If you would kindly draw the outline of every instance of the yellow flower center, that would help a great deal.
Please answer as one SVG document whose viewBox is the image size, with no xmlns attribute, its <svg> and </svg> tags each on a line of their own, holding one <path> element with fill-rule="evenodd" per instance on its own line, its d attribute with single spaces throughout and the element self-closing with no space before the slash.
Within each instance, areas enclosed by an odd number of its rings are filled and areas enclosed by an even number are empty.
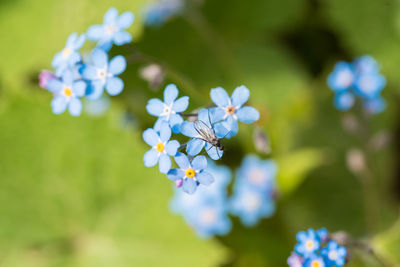
<svg viewBox="0 0 400 267">
<path fill-rule="evenodd" d="M 235 109 L 235 108 L 231 105 L 227 107 L 225 111 L 227 114 L 232 115 L 234 114 L 236 110 Z"/>
<path fill-rule="evenodd" d="M 191 168 L 187 169 L 185 172 L 185 176 L 189 178 L 193 178 L 195 176 L 196 172 Z"/>
<path fill-rule="evenodd" d="M 67 87 L 65 87 L 63 91 L 64 95 L 67 97 L 68 97 L 72 96 L 72 92 L 71 88 Z"/>
<path fill-rule="evenodd" d="M 107 35 L 111 35 L 116 31 L 116 27 L 114 25 L 110 25 L 106 27 L 106 33 Z"/>
<path fill-rule="evenodd" d="M 313 248 L 314 244 L 312 241 L 307 241 L 306 246 L 308 250 L 309 248 L 309 250 Z"/>
<path fill-rule="evenodd" d="M 70 48 L 65 48 L 62 53 L 65 59 L 66 58 L 72 53 L 72 52 Z"/>
<path fill-rule="evenodd" d="M 164 144 L 160 142 L 160 144 L 159 142 L 156 146 L 156 150 L 161 153 L 162 152 L 164 151 Z"/>
<path fill-rule="evenodd" d="M 312 260 L 311 266 L 314 267 L 321 267 L 321 265 L 320 261 L 314 260 L 313 262 Z"/>
</svg>

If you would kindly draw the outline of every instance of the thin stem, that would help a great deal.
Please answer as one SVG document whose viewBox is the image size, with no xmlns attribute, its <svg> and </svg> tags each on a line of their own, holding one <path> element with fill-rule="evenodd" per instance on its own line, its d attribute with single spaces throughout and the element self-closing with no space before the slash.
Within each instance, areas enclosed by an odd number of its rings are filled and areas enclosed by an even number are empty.
<svg viewBox="0 0 400 267">
<path fill-rule="evenodd" d="M 180 113 L 178 114 L 184 117 L 196 117 L 199 115 L 196 113 Z"/>
<path fill-rule="evenodd" d="M 178 147 L 178 151 L 181 151 L 185 149 L 187 145 L 187 143 L 185 143 L 183 144 Z"/>
</svg>

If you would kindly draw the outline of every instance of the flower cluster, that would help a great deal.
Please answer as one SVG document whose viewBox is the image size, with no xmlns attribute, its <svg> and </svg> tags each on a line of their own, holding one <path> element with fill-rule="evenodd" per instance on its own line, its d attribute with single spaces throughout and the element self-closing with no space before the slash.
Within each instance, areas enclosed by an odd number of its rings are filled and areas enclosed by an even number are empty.
<svg viewBox="0 0 400 267">
<path fill-rule="evenodd" d="M 96 100 L 100 98 L 105 89 L 109 95 L 114 96 L 120 94 L 125 86 L 122 79 L 118 77 L 126 68 L 126 61 L 123 56 L 119 56 L 109 59 L 108 52 L 112 45 L 122 45 L 130 42 L 132 38 L 130 34 L 125 31 L 133 22 L 135 16 L 130 12 L 126 12 L 119 15 L 115 8 L 111 8 L 106 12 L 102 25 L 94 25 L 89 28 L 86 34 L 79 35 L 75 32 L 68 37 L 65 47 L 55 55 L 52 61 L 52 66 L 55 72 L 43 71 L 39 76 L 39 82 L 41 87 L 46 89 L 53 93 L 54 97 L 51 103 L 53 113 L 61 115 L 67 108 L 72 116 L 80 116 L 82 109 L 81 97 L 85 97 L 90 100 Z M 83 57 L 79 51 L 83 45 L 86 39 L 97 42 L 97 46 L 91 51 L 90 55 Z"/>
<path fill-rule="evenodd" d="M 337 242 L 330 239 L 328 231 L 324 228 L 317 231 L 310 229 L 306 232 L 302 231 L 298 233 L 296 238 L 298 242 L 295 247 L 295 250 L 288 259 L 287 262 L 290 267 L 342 267 L 346 262 L 347 251 L 345 247 L 339 246 Z"/>
<path fill-rule="evenodd" d="M 231 228 L 231 222 L 227 214 L 238 215 L 245 226 L 253 226 L 262 218 L 270 217 L 274 213 L 275 204 L 272 196 L 275 189 L 274 180 L 277 169 L 274 162 L 270 160 L 261 160 L 257 157 L 253 155 L 249 155 L 244 160 L 237 174 L 233 194 L 228 197 L 227 188 L 231 180 L 231 172 L 229 168 L 225 166 L 216 166 L 211 160 L 205 170 L 214 177 L 215 183 L 206 188 L 200 184 L 196 195 L 189 195 L 177 189 L 171 201 L 171 209 L 174 213 L 181 214 L 184 218 L 188 225 L 195 229 L 199 236 L 208 237 L 215 235 L 223 235 L 229 232 Z"/>
<path fill-rule="evenodd" d="M 354 104 L 357 97 L 361 100 L 364 109 L 373 114 L 382 112 L 385 108 L 386 105 L 380 94 L 386 84 L 386 80 L 379 72 L 379 67 L 376 61 L 371 56 L 364 56 L 351 63 L 341 61 L 336 64 L 334 70 L 328 77 L 328 85 L 336 94 L 334 101 L 335 106 L 340 110 L 345 111 L 353 107 Z"/>
<path fill-rule="evenodd" d="M 247 123 L 251 123 L 259 119 L 259 113 L 255 108 L 244 106 L 249 97 L 249 90 L 244 86 L 237 87 L 230 98 L 223 88 L 212 89 L 210 95 L 216 106 L 208 109 L 201 109 L 195 114 L 183 114 L 189 104 L 189 96 L 178 97 L 179 91 L 175 84 L 168 84 L 165 89 L 163 95 L 163 101 L 155 98 L 148 101 L 146 109 L 149 114 L 157 117 L 154 127 L 145 131 L 142 136 L 146 143 L 152 147 L 144 156 L 144 165 L 150 167 L 159 163 L 159 169 L 161 173 L 166 173 L 168 178 L 174 181 L 178 187 L 182 187 L 183 191 L 192 195 L 200 184 L 207 185 L 213 183 L 214 179 L 206 170 L 207 164 L 206 157 L 198 154 L 204 149 L 211 159 L 216 160 L 220 159 L 224 153 L 221 139 L 233 137 L 238 131 L 238 120 Z M 183 135 L 190 138 L 188 142 L 180 146 L 177 141 L 170 141 L 171 133 Z M 178 168 L 171 168 L 170 156 L 173 156 Z M 195 121 L 184 121 L 183 117 L 195 117 Z M 185 150 L 186 154 L 182 151 L 178 150 Z"/>
<path fill-rule="evenodd" d="M 180 0 L 160 0 L 160 1 L 153 3 L 149 5 L 145 9 L 145 24 L 149 26 L 156 26 L 156 27 L 160 26 L 175 16 L 183 12 L 184 6 L 184 1 Z"/>
</svg>

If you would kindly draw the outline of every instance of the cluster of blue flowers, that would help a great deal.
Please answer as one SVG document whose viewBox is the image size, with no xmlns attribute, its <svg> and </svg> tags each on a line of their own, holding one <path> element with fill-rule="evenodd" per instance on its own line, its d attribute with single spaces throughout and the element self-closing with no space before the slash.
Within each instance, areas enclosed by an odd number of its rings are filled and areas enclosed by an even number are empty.
<svg viewBox="0 0 400 267">
<path fill-rule="evenodd" d="M 39 76 L 40 86 L 50 91 L 54 96 L 51 105 L 53 113 L 61 115 L 67 108 L 72 116 L 80 116 L 82 109 L 81 97 L 85 97 L 91 100 L 96 100 L 100 98 L 105 89 L 109 95 L 114 96 L 120 94 L 125 86 L 122 79 L 118 77 L 126 68 L 126 59 L 122 56 L 117 56 L 111 59 L 108 58 L 108 52 L 111 48 L 113 44 L 118 45 L 122 45 L 131 42 L 132 37 L 125 29 L 131 26 L 134 20 L 134 15 L 130 12 L 126 12 L 119 15 L 115 8 L 111 8 L 105 13 L 102 25 L 96 25 L 90 26 L 86 34 L 79 35 L 76 33 L 71 34 L 68 38 L 64 49 L 57 53 L 52 60 L 52 65 L 55 70 L 54 73 L 47 71 L 43 71 Z M 86 39 L 97 43 L 97 45 L 87 57 L 83 57 L 79 52 Z"/>
<path fill-rule="evenodd" d="M 288 259 L 287 262 L 290 267 L 342 267 L 346 262 L 347 251 L 345 247 L 341 246 L 335 241 L 330 239 L 328 231 L 324 228 L 316 231 L 310 228 L 307 232 L 302 231 L 297 234 L 297 240 L 298 242 L 295 247 L 295 250 Z"/>
<path fill-rule="evenodd" d="M 158 118 L 153 128 L 145 130 L 143 134 L 143 140 L 152 147 L 144 156 L 143 160 L 146 167 L 152 167 L 158 163 L 160 172 L 165 174 L 188 194 L 193 194 L 200 184 L 209 185 L 214 182 L 213 176 L 205 170 L 207 166 L 207 160 L 205 156 L 199 154 L 204 148 L 211 159 L 217 160 L 223 156 L 223 147 L 220 143 L 220 139 L 234 137 L 238 131 L 238 120 L 247 123 L 251 123 L 259 119 L 259 113 L 255 108 L 243 105 L 248 101 L 250 92 L 245 86 L 236 87 L 231 98 L 225 90 L 219 87 L 211 90 L 211 98 L 216 106 L 208 109 L 202 109 L 196 114 L 183 114 L 189 104 L 189 97 L 185 96 L 178 98 L 179 90 L 174 84 L 169 84 L 164 91 L 164 100 L 156 99 L 150 99 L 146 107 L 148 113 Z M 182 146 L 175 140 L 170 140 L 172 133 L 181 134 L 190 138 L 188 142 Z M 183 116 L 193 116 L 198 118 L 194 121 L 184 121 Z M 173 156 L 178 168 L 171 168 L 171 156 Z M 185 149 L 186 154 L 177 151 Z"/>
<path fill-rule="evenodd" d="M 238 215 L 245 226 L 253 226 L 262 218 L 270 217 L 274 211 L 275 203 L 272 196 L 276 190 L 274 181 L 276 172 L 276 167 L 274 162 L 270 160 L 261 160 L 254 155 L 248 155 L 245 158 L 238 172 L 234 185 L 234 190 L 232 196 L 228 197 L 227 188 L 231 180 L 231 172 L 229 168 L 225 166 L 217 166 L 210 160 L 206 170 L 210 174 L 215 178 L 215 183 L 207 187 L 200 185 L 195 195 L 187 194 L 175 187 L 175 194 L 171 201 L 170 206 L 172 211 L 183 216 L 188 225 L 195 229 L 198 235 L 202 237 L 210 237 L 214 235 L 223 235 L 227 233 L 231 230 L 231 221 L 227 214 Z"/>
<path fill-rule="evenodd" d="M 382 112 L 386 106 L 385 102 L 381 96 L 381 92 L 386 84 L 386 80 L 379 72 L 379 67 L 376 61 L 371 56 L 364 56 L 357 59 L 352 63 L 349 63 L 341 61 L 336 64 L 334 70 L 328 77 L 328 85 L 336 94 L 334 101 L 335 106 L 342 111 L 348 110 L 354 106 L 357 97 L 360 99 L 364 109 L 373 114 Z"/>
<path fill-rule="evenodd" d="M 175 16 L 181 14 L 184 9 L 184 0 L 161 0 L 147 6 L 145 9 L 145 25 L 157 27 L 160 26 Z"/>
</svg>

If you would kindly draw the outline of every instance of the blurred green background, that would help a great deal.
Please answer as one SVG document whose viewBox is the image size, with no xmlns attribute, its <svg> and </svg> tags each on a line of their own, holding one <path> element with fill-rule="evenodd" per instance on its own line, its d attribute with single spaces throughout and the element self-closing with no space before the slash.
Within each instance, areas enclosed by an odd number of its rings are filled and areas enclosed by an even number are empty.
<svg viewBox="0 0 400 267">
<path fill-rule="evenodd" d="M 368 240 L 390 267 L 400 263 L 400 225 L 397 221 L 400 195 L 400 119 L 398 107 L 400 96 L 400 2 L 392 0 L 251 0 L 199 0 L 189 2 L 187 11 L 157 28 L 143 27 L 143 9 L 149 1 L 45 0 L 3 0 L 0 4 L 0 27 L 2 35 L 0 49 L 0 266 L 97 266 L 286 266 L 286 260 L 294 246 L 296 232 L 312 227 L 326 227 L 332 232 L 343 230 L 355 237 Z M 258 126 L 269 134 L 272 151 L 270 157 L 278 161 L 280 193 L 276 214 L 253 228 L 245 228 L 233 217 L 234 226 L 230 235 L 207 240 L 199 239 L 180 217 L 169 213 L 168 202 L 172 195 L 171 182 L 153 168 L 144 168 L 141 157 L 148 147 L 141 141 L 141 130 L 152 125 L 155 119 L 145 113 L 145 104 L 149 98 L 162 96 L 162 89 L 152 91 L 138 73 L 148 60 L 131 62 L 124 74 L 125 89 L 121 95 L 112 99 L 111 109 L 102 117 L 91 117 L 85 114 L 75 118 L 66 113 L 58 116 L 51 113 L 50 104 L 52 95 L 37 85 L 37 76 L 41 69 L 49 69 L 53 55 L 63 48 L 67 36 L 73 32 L 84 33 L 89 25 L 101 23 L 104 12 L 112 6 L 121 11 L 131 10 L 137 16 L 130 30 L 134 38 L 133 47 L 165 68 L 166 78 L 160 88 L 171 82 L 177 83 L 183 95 L 190 95 L 190 110 L 209 104 L 208 93 L 211 87 L 222 86 L 229 92 L 243 83 L 251 90 L 251 104 L 260 109 L 261 117 Z M 346 166 L 346 155 L 350 148 L 362 148 L 367 142 L 351 134 L 342 127 L 344 114 L 334 108 L 332 102 L 333 94 L 326 86 L 326 78 L 337 60 L 350 60 L 366 54 L 372 55 L 380 64 L 388 83 L 382 94 L 389 104 L 387 110 L 368 121 L 373 137 L 383 133 L 389 137 L 389 145 L 378 147 L 372 156 L 369 167 L 377 177 L 373 199 L 377 212 L 372 232 L 366 221 L 364 195 L 361 184 Z M 227 142 L 227 152 L 221 163 L 237 169 L 244 154 L 256 151 L 252 142 L 254 126 L 242 125 L 238 136 Z M 370 255 L 356 251 L 349 266 L 383 266 Z M 111 54 L 122 54 L 128 58 L 132 51 L 125 46 L 111 49 Z M 126 111 L 133 116 L 134 121 L 125 122 Z M 355 109 L 351 114 L 357 122 L 360 115 Z M 93 46 L 87 44 L 83 49 L 89 52 Z"/>
</svg>

